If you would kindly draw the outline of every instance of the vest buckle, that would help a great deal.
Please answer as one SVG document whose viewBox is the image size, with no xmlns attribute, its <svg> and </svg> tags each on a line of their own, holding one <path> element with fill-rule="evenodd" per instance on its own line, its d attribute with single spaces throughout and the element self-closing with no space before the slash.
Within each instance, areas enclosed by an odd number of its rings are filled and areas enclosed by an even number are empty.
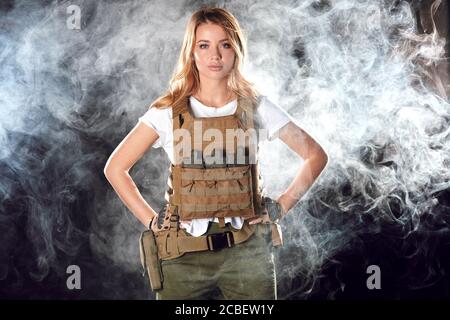
<svg viewBox="0 0 450 320">
<path fill-rule="evenodd" d="M 214 251 L 221 250 L 221 249 L 234 246 L 234 237 L 232 232 L 230 231 L 226 231 L 226 232 L 207 235 L 207 242 L 208 248 L 210 251 Z"/>
</svg>

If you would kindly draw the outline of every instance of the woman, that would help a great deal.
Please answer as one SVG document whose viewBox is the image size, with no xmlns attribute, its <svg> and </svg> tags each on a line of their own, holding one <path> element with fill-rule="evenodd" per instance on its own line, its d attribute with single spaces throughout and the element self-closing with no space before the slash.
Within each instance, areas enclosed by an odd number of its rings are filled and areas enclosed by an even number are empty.
<svg viewBox="0 0 450 320">
<path fill-rule="evenodd" d="M 259 95 L 241 73 L 245 50 L 244 37 L 237 21 L 231 13 L 222 8 L 204 8 L 195 12 L 188 23 L 178 63 L 167 93 L 154 101 L 135 127 L 114 150 L 105 167 L 104 174 L 126 206 L 156 238 L 157 260 L 160 264 L 162 287 L 155 288 L 157 299 L 277 299 L 276 280 L 272 246 L 281 244 L 278 222 L 312 185 L 327 163 L 327 155 L 313 139 L 293 122 L 288 114 L 264 97 Z M 263 195 L 258 173 L 257 158 L 252 161 L 251 146 L 255 139 L 247 145 L 237 138 L 229 138 L 228 133 L 232 130 L 245 132 L 256 129 L 267 131 L 269 140 L 278 137 L 304 160 L 295 178 L 285 192 L 275 201 Z M 158 218 L 158 213 L 144 200 L 129 174 L 129 170 L 151 146 L 164 148 L 172 162 L 163 220 Z M 197 128 L 203 128 L 199 141 L 195 136 Z M 214 147 L 205 144 L 214 135 Z M 149 242 L 143 244 L 144 251 L 150 246 Z M 217 143 L 221 136 L 227 143 Z"/>
</svg>

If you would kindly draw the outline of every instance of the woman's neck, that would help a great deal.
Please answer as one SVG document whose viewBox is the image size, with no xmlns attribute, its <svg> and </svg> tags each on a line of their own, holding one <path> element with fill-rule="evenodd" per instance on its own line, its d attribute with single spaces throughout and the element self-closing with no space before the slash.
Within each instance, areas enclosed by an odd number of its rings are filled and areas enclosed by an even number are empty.
<svg viewBox="0 0 450 320">
<path fill-rule="evenodd" d="M 234 99 L 236 99 L 236 95 L 229 89 L 226 83 L 213 83 L 207 82 L 206 84 L 202 84 L 197 92 L 193 94 L 194 99 L 195 98 L 203 104 L 207 106 L 212 107 L 218 108 L 224 106 Z"/>
</svg>

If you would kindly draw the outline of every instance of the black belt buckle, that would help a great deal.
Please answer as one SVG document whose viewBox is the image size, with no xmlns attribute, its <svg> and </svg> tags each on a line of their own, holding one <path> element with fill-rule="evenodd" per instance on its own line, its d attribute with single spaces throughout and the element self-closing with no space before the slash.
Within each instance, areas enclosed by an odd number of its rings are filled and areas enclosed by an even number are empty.
<svg viewBox="0 0 450 320">
<path fill-rule="evenodd" d="M 225 248 L 234 246 L 234 237 L 232 232 L 230 231 L 226 231 L 226 232 L 207 235 L 207 241 L 208 249 L 212 251 L 216 251 Z"/>
</svg>

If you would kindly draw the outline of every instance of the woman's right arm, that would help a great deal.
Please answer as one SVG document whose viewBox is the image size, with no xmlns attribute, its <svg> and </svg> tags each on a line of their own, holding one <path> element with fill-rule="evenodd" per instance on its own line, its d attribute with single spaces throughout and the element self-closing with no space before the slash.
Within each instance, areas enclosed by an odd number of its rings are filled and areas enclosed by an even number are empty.
<svg viewBox="0 0 450 320">
<path fill-rule="evenodd" d="M 122 141 L 113 152 L 109 158 L 105 166 L 104 171 L 105 176 L 122 201 L 126 206 L 141 223 L 147 226 L 157 214 L 149 205 L 142 196 L 133 180 L 129 174 L 129 171 L 133 166 L 155 142 L 159 136 L 157 132 L 142 122 L 139 122 Z"/>
</svg>

